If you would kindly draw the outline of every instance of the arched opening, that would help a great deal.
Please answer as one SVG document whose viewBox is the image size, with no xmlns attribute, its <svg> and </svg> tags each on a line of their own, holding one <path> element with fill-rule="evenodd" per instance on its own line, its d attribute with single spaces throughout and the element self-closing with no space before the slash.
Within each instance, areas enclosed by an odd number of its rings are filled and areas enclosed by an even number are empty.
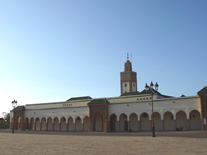
<svg viewBox="0 0 207 155">
<path fill-rule="evenodd" d="M 183 128 L 188 127 L 187 118 L 186 117 L 186 113 L 183 111 L 179 111 L 178 113 L 177 111 L 176 117 L 177 123 L 177 127 L 181 128 L 185 127 Z"/>
<path fill-rule="evenodd" d="M 164 130 L 167 131 L 174 131 L 175 129 L 175 123 L 173 115 L 171 112 L 167 111 L 166 113 L 165 111 L 164 118 Z"/>
<path fill-rule="evenodd" d="M 141 131 L 150 131 L 150 126 L 149 115 L 146 113 L 142 113 L 140 117 L 141 125 Z"/>
<path fill-rule="evenodd" d="M 36 130 L 39 131 L 40 131 L 40 120 L 38 116 L 35 121 L 36 125 Z"/>
<path fill-rule="evenodd" d="M 73 118 L 71 116 L 68 120 L 69 124 L 68 122 L 68 127 L 69 131 L 75 131 L 75 124 L 73 122 Z"/>
<path fill-rule="evenodd" d="M 87 116 L 83 119 L 84 125 L 84 131 L 89 131 L 90 127 L 89 129 L 89 117 Z"/>
<path fill-rule="evenodd" d="M 190 130 L 201 130 L 202 128 L 202 124 L 200 116 L 200 113 L 196 110 L 194 110 L 190 112 Z"/>
<path fill-rule="evenodd" d="M 128 131 L 128 126 L 127 115 L 123 113 L 123 114 L 120 115 L 120 120 L 119 118 L 120 122 L 120 131 L 124 132 L 122 131 Z"/>
<path fill-rule="evenodd" d="M 30 130 L 34 130 L 34 119 L 33 116 L 30 120 Z"/>
<path fill-rule="evenodd" d="M 82 118 L 78 117 L 75 119 L 76 131 L 82 131 L 82 126 L 81 119 Z"/>
<path fill-rule="evenodd" d="M 46 124 L 47 126 L 46 122 L 46 118 L 44 116 L 41 120 L 42 131 L 45 131 L 46 129 Z"/>
<path fill-rule="evenodd" d="M 59 131 L 59 126 L 60 128 L 59 124 L 59 120 L 56 116 L 54 119 L 54 131 Z"/>
<path fill-rule="evenodd" d="M 18 117 L 18 129 L 17 127 L 18 130 L 22 129 L 22 122 L 21 117 Z"/>
<path fill-rule="evenodd" d="M 161 116 L 158 112 L 154 112 L 154 123 L 155 131 L 162 131 L 162 125 Z"/>
<path fill-rule="evenodd" d="M 133 131 L 138 131 L 138 118 L 137 114 L 133 113 L 130 115 L 130 129 Z"/>
<path fill-rule="evenodd" d="M 66 131 L 67 129 L 66 119 L 67 118 L 63 117 L 61 119 L 61 131 Z"/>
<path fill-rule="evenodd" d="M 117 122 L 117 116 L 115 114 L 111 114 L 110 119 L 110 131 L 114 132 L 117 131 L 118 127 Z"/>
<path fill-rule="evenodd" d="M 101 112 L 100 114 L 99 112 L 95 114 L 94 117 L 94 131 L 101 132 L 103 131 L 103 115 L 102 117 Z"/>
<path fill-rule="evenodd" d="M 27 117 L 25 120 L 25 130 L 29 130 L 29 119 Z"/>
<path fill-rule="evenodd" d="M 48 125 L 48 131 L 53 131 L 53 127 L 52 118 L 50 116 L 47 121 Z"/>
</svg>

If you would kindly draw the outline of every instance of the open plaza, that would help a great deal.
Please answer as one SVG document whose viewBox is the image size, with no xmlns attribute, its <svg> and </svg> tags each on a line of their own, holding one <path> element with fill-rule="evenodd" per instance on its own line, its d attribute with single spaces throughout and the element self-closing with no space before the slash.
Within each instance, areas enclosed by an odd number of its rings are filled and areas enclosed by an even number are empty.
<svg viewBox="0 0 207 155">
<path fill-rule="evenodd" d="M 110 133 L 96 132 L 62 132 L 28 131 L 15 130 L 15 134 L 12 134 L 10 129 L 0 129 L 0 154 L 8 155 L 15 154 L 23 154 L 21 155 L 34 154 L 50 155 L 55 154 L 74 154 L 72 155 L 81 154 L 89 154 L 91 155 L 96 154 L 100 155 L 105 154 L 120 154 L 118 155 L 127 154 L 185 154 L 192 155 L 207 154 L 207 131 L 188 131 L 166 132 L 156 132 L 156 137 L 152 137 L 152 132 L 146 132 L 130 133 L 126 132 L 122 133 L 114 132 Z"/>
</svg>

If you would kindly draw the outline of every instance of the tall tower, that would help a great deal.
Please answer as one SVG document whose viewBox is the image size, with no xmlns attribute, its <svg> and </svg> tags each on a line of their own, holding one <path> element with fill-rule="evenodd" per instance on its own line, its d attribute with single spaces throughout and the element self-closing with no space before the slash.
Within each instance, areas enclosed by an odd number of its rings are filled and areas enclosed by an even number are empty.
<svg viewBox="0 0 207 155">
<path fill-rule="evenodd" d="M 136 92 L 137 90 L 137 73 L 132 71 L 132 65 L 130 61 L 128 60 L 129 58 L 127 53 L 127 62 L 126 60 L 125 65 L 124 72 L 122 72 L 120 73 L 121 79 L 121 94 L 125 93 L 126 92 Z"/>
</svg>

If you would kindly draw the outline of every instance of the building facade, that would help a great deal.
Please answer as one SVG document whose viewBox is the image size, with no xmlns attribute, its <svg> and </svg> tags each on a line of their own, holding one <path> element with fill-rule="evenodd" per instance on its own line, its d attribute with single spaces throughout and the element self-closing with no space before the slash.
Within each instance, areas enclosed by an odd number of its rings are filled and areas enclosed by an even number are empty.
<svg viewBox="0 0 207 155">
<path fill-rule="evenodd" d="M 206 122 L 207 116 L 207 87 L 205 87 L 198 92 L 196 96 L 180 97 L 173 97 L 164 95 L 149 86 L 141 92 L 137 91 L 137 76 L 136 72 L 133 72 L 131 63 L 128 59 L 125 64 L 124 72 L 120 73 L 121 79 L 120 81 L 121 85 L 121 95 L 117 97 L 103 98 L 92 98 L 88 96 L 71 98 L 66 101 L 62 102 L 31 104 L 16 107 L 10 114 L 11 121 L 11 128 L 14 119 L 14 129 L 27 130 L 54 131 L 93 132 L 93 131 L 102 132 L 113 132 L 136 131 L 151 131 L 152 127 L 152 116 L 154 116 L 155 131 L 175 131 L 177 127 L 184 127 L 190 130 L 206 130 L 207 128 Z M 152 114 L 152 99 L 154 108 Z"/>
</svg>

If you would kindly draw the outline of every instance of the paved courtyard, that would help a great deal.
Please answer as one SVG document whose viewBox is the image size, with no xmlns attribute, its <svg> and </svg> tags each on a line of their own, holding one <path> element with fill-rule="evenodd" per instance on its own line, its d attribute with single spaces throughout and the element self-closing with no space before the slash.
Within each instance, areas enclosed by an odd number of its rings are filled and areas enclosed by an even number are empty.
<svg viewBox="0 0 207 155">
<path fill-rule="evenodd" d="M 156 132 L 156 137 L 154 138 L 151 137 L 151 133 L 102 133 L 64 132 L 52 132 L 30 131 L 15 131 L 13 135 L 10 130 L 4 129 L 0 129 L 0 154 L 4 154 L 8 155 L 13 154 L 17 155 L 21 154 L 25 155 L 30 154 L 39 154 L 43 155 L 60 154 L 69 154 L 73 155 L 80 154 L 87 154 L 92 155 L 96 154 L 100 155 L 113 154 L 120 154 L 118 155 L 127 154 L 149 154 L 147 155 L 156 154 L 191 154 L 189 155 L 207 154 L 207 131 L 191 131 L 169 132 Z"/>
</svg>

